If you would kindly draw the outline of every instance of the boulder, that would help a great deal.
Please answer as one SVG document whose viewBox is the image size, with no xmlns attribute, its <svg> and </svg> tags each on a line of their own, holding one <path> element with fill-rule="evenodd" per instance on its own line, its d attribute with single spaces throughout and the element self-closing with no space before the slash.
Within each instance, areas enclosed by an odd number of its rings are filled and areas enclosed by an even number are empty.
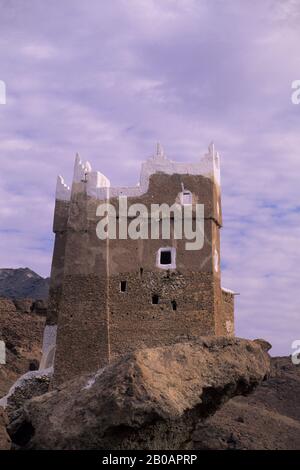
<svg viewBox="0 0 300 470">
<path fill-rule="evenodd" d="M 191 449 L 191 437 L 200 418 L 204 419 L 213 414 L 222 404 L 235 395 L 247 394 L 269 374 L 270 358 L 257 343 L 237 338 L 208 337 L 180 342 L 170 346 L 140 350 L 129 354 L 93 374 L 87 374 L 65 383 L 50 392 L 25 402 L 21 413 L 10 423 L 8 430 L 15 445 L 28 449 Z"/>
<path fill-rule="evenodd" d="M 193 448 L 204 450 L 252 449 L 267 450 L 300 450 L 300 367 L 293 364 L 290 357 L 271 358 L 271 373 L 269 378 L 260 385 L 251 395 L 244 397 L 236 397 L 229 401 L 211 417 L 204 422 L 199 422 L 193 436 Z"/>
<path fill-rule="evenodd" d="M 9 391 L 7 395 L 0 400 L 0 407 L 6 408 L 6 411 L 10 418 L 24 405 L 25 401 L 48 392 L 50 384 L 50 380 L 53 373 L 53 369 L 42 370 L 32 371 L 28 372 L 19 378 L 14 384 Z"/>
<path fill-rule="evenodd" d="M 264 351 L 268 352 L 272 347 L 272 345 L 267 341 L 263 339 L 255 339 L 254 342 L 255 342 L 261 346 Z"/>
<path fill-rule="evenodd" d="M 31 362 L 39 362 L 41 358 L 42 348 L 42 343 L 45 320 L 43 316 L 30 313 L 24 314 L 17 310 L 12 300 L 0 298 L 0 340 L 5 341 L 6 353 L 6 364 L 0 367 L 0 398 L 8 393 L 9 390 L 19 377 L 28 371 Z"/>
</svg>

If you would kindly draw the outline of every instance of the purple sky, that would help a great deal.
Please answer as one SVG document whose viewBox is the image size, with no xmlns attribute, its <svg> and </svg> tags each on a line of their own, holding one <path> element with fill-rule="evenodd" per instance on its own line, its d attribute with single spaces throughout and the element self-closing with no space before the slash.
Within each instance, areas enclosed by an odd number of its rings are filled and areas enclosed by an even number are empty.
<svg viewBox="0 0 300 470">
<path fill-rule="evenodd" d="M 53 240 L 51 232 L 56 174 L 61 173 L 70 184 L 75 151 L 109 177 L 113 185 L 135 184 L 138 180 L 141 161 L 153 153 L 156 140 L 161 141 L 168 156 L 175 160 L 195 161 L 206 152 L 209 142 L 213 139 L 221 155 L 224 226 L 222 234 L 223 285 L 242 293 L 236 300 L 237 335 L 247 337 L 264 337 L 273 344 L 272 354 L 291 354 L 291 341 L 300 338 L 300 199 L 300 106 L 291 104 L 291 82 L 300 78 L 300 0 L 112 0 L 48 0 L 0 0 L 0 77 L 7 85 L 7 105 L 0 105 L 0 267 L 28 266 L 43 275 L 49 275 Z"/>
</svg>

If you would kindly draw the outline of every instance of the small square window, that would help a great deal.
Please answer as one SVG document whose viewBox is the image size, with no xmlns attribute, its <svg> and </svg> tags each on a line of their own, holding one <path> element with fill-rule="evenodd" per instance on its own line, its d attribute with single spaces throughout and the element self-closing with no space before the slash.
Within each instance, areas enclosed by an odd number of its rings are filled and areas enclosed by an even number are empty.
<svg viewBox="0 0 300 470">
<path fill-rule="evenodd" d="M 157 294 L 153 294 L 152 297 L 152 304 L 159 304 L 159 296 Z"/>
<path fill-rule="evenodd" d="M 122 292 L 126 292 L 127 290 L 127 281 L 121 281 L 120 284 L 120 291 Z"/>
<path fill-rule="evenodd" d="M 176 269 L 176 248 L 172 247 L 163 247 L 158 250 L 158 251 L 156 255 L 156 266 L 162 269 Z"/>
<path fill-rule="evenodd" d="M 192 204 L 192 193 L 189 191 L 186 190 L 182 192 L 182 204 L 184 205 L 188 205 Z"/>
<path fill-rule="evenodd" d="M 160 251 L 160 264 L 163 265 L 170 265 L 172 261 L 171 250 Z"/>
</svg>

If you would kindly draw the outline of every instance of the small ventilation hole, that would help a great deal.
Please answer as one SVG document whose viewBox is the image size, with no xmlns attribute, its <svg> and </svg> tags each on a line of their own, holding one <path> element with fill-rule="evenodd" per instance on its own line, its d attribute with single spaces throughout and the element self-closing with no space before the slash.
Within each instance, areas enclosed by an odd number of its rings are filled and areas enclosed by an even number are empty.
<svg viewBox="0 0 300 470">
<path fill-rule="evenodd" d="M 122 292 L 126 292 L 127 290 L 127 281 L 121 281 L 120 284 L 120 291 Z"/>
</svg>

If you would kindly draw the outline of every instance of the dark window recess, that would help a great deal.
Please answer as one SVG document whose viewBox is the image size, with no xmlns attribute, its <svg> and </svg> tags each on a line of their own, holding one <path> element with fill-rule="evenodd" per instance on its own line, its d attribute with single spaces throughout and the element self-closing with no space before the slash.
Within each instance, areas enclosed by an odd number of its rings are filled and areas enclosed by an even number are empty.
<svg viewBox="0 0 300 470">
<path fill-rule="evenodd" d="M 141 266 L 140 271 L 140 278 L 142 278 L 143 274 L 143 269 Z"/>
<path fill-rule="evenodd" d="M 174 300 L 172 300 L 171 303 L 173 311 L 176 311 L 177 309 L 177 302 Z"/>
<path fill-rule="evenodd" d="M 120 291 L 122 292 L 126 292 L 127 290 L 127 281 L 121 281 L 120 284 Z"/>
<path fill-rule="evenodd" d="M 158 304 L 159 302 L 159 296 L 157 294 L 153 294 L 155 295 L 152 295 L 152 304 Z"/>
<path fill-rule="evenodd" d="M 160 254 L 160 264 L 163 265 L 167 265 L 171 264 L 172 260 L 171 259 L 171 250 L 166 250 L 168 251 L 161 251 Z"/>
</svg>

